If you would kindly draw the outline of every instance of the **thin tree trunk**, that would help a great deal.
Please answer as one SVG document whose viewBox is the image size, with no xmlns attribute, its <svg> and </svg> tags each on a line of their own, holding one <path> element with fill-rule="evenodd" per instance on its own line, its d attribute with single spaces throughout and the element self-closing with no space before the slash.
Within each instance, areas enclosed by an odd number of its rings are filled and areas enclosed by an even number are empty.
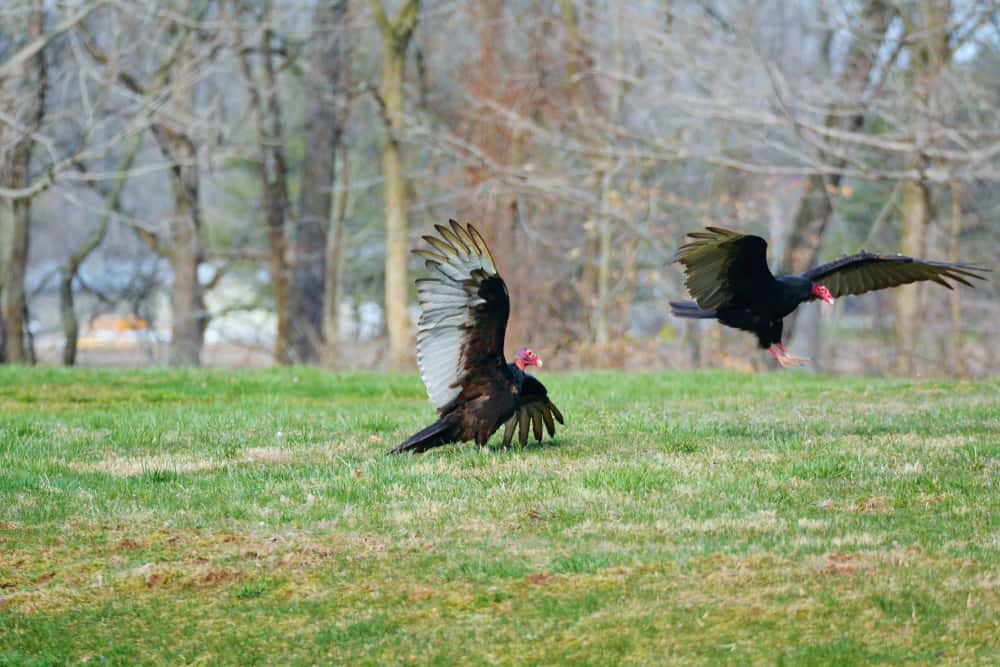
<svg viewBox="0 0 1000 667">
<path fill-rule="evenodd" d="M 638 250 L 639 240 L 633 236 L 623 239 L 621 246 L 622 262 L 622 283 L 617 302 L 618 329 L 620 333 L 624 333 L 628 330 L 632 308 L 632 303 L 639 277 L 639 255 Z"/>
<path fill-rule="evenodd" d="M 196 147 L 187 134 L 166 132 L 166 142 L 175 165 L 171 172 L 170 184 L 174 202 L 169 253 L 173 276 L 171 300 L 172 314 L 172 332 L 168 361 L 171 366 L 199 366 L 204 342 L 204 333 L 208 320 L 201 287 L 198 277 L 198 269 L 202 259 L 201 237 L 200 178 Z M 186 90 L 178 90 L 170 99 L 175 113 L 182 118 L 192 114 L 195 90 L 189 85 Z M 177 65 L 182 73 L 177 80 L 185 76 L 191 61 L 181 54 Z"/>
<path fill-rule="evenodd" d="M 5 328 L 5 360 L 10 363 L 25 363 L 28 359 L 28 352 L 25 345 L 26 311 L 25 278 L 30 242 L 30 200 L 16 200 L 13 204 L 12 234 L 9 259 L 6 264 L 7 274 L 5 282 L 5 300 L 3 309 Z M 16 179 L 15 187 L 23 187 L 24 183 Z"/>
<path fill-rule="evenodd" d="M 336 200 L 336 205 L 331 213 L 330 228 L 327 235 L 324 288 L 323 327 L 325 344 L 324 349 L 324 365 L 331 368 L 335 366 L 338 358 L 339 328 L 339 310 L 342 297 L 342 262 L 346 215 L 348 199 L 349 174 L 346 145 L 339 146 L 341 179 L 340 190 Z"/>
<path fill-rule="evenodd" d="M 198 279 L 198 269 L 201 259 L 200 236 L 199 183 L 198 169 L 192 165 L 177 169 L 180 173 L 170 180 L 174 197 L 174 208 L 171 229 L 170 259 L 173 275 L 171 302 L 173 323 L 168 363 L 173 366 L 199 365 L 207 321 L 202 292 Z M 193 146 L 175 146 L 174 158 L 185 161 L 193 158 Z"/>
<path fill-rule="evenodd" d="M 3 281 L 4 289 L 3 312 L 5 360 L 10 363 L 28 363 L 34 355 L 26 336 L 27 318 L 27 305 L 25 287 L 25 278 L 30 247 L 31 198 L 23 198 L 12 201 L 12 228 L 9 255 L 5 262 L 6 275 Z M 31 130 L 38 130 L 45 112 L 47 77 L 44 49 L 24 63 L 22 70 L 21 85 L 29 105 L 26 125 Z M 34 145 L 33 138 L 26 134 L 17 141 L 10 153 L 9 172 L 10 184 L 14 189 L 28 186 L 32 152 Z M 40 38 L 44 32 L 45 15 L 43 0 L 36 0 L 34 8 L 28 17 L 28 41 Z"/>
<path fill-rule="evenodd" d="M 271 48 L 273 30 L 269 27 L 262 30 L 260 46 L 271 126 L 270 133 L 273 174 L 266 201 L 268 230 L 271 247 L 271 265 L 274 278 L 277 321 L 277 334 L 275 356 L 280 364 L 293 362 L 292 350 L 291 301 L 287 260 L 287 241 L 285 233 L 285 223 L 288 211 L 288 171 L 282 142 L 283 136 L 283 125 Z"/>
<path fill-rule="evenodd" d="M 380 97 L 385 117 L 387 137 L 382 149 L 386 222 L 385 276 L 385 315 L 389 338 L 389 360 L 392 365 L 401 366 L 412 357 L 410 316 L 408 306 L 408 201 L 400 139 L 404 124 L 404 101 L 403 86 L 406 52 L 416 24 L 419 0 L 407 0 L 392 20 L 387 17 L 380 0 L 371 0 L 371 6 L 381 33 L 383 58 Z"/>
<path fill-rule="evenodd" d="M 792 233 L 784 249 L 781 270 L 800 274 L 817 262 L 823 236 L 833 215 L 831 195 L 827 191 L 827 181 L 822 175 L 812 175 L 808 179 L 792 224 Z M 820 371 L 823 363 L 822 354 L 821 330 L 819 319 L 823 310 L 816 304 L 805 304 L 785 319 L 783 338 L 790 345 L 794 345 L 797 352 L 812 360 L 810 370 Z M 829 180 L 830 187 L 835 187 L 841 179 L 834 177 Z"/>
<path fill-rule="evenodd" d="M 924 254 L 926 233 L 931 215 L 930 192 L 925 182 L 919 181 L 908 181 L 903 184 L 901 195 L 901 254 L 919 257 Z M 917 340 L 917 323 L 920 310 L 920 284 L 903 285 L 897 289 L 895 323 L 896 342 L 898 349 L 896 369 L 898 373 L 907 375 L 913 372 Z"/>
<path fill-rule="evenodd" d="M 963 328 L 961 317 L 961 291 L 955 288 L 950 294 L 951 335 L 948 340 L 948 346 L 952 356 L 951 370 L 958 378 L 968 378 L 968 369 L 965 356 L 965 348 L 962 334 Z M 956 181 L 950 184 L 952 199 L 952 217 L 949 238 L 949 246 L 948 257 L 951 262 L 960 262 L 960 238 L 963 225 L 963 215 L 962 211 L 963 197 L 963 190 L 961 184 Z"/>
<path fill-rule="evenodd" d="M 169 242 L 144 229 L 133 226 L 138 236 L 156 253 L 170 261 L 173 277 L 171 292 L 171 339 L 168 351 L 168 364 L 176 366 L 199 365 L 209 315 L 204 305 L 203 291 L 198 279 L 198 268 L 202 259 L 201 242 L 200 171 L 195 160 L 197 150 L 191 136 L 154 117 L 148 126 L 163 157 L 173 165 L 168 172 L 173 203 Z M 196 60 L 190 49 L 191 29 L 181 22 L 169 27 L 173 38 L 169 53 L 159 65 L 149 84 L 143 86 L 138 77 L 121 70 L 109 55 L 103 52 L 92 38 L 84 40 L 84 46 L 95 60 L 116 72 L 120 84 L 133 93 L 152 101 L 160 95 L 168 84 L 193 80 L 195 73 L 188 71 Z M 192 117 L 194 90 L 189 84 L 186 90 L 170 91 L 168 102 L 176 118 Z M 199 20 L 207 9 L 207 5 L 202 5 L 192 18 Z"/>
<path fill-rule="evenodd" d="M 948 23 L 950 12 L 950 1 L 937 1 L 915 4 L 904 16 L 905 36 L 914 41 L 910 58 L 910 74 L 914 92 L 916 153 L 911 157 L 909 166 L 921 175 L 929 165 L 921 149 L 932 143 L 933 129 L 930 125 L 936 112 L 937 79 L 950 58 Z M 901 188 L 901 253 L 921 257 L 925 250 L 927 230 L 932 217 L 931 191 L 927 181 L 921 178 L 904 182 Z M 910 375 L 915 369 L 914 359 L 918 337 L 921 284 L 911 284 L 896 289 L 895 327 L 896 339 L 899 350 L 897 358 L 897 372 Z"/>
<path fill-rule="evenodd" d="M 6 327 L 3 314 L 4 310 L 3 306 L 4 300 L 4 286 L 6 275 L 6 257 L 3 251 L 3 243 L 5 235 L 5 214 L 3 202 L 0 202 L 0 363 L 6 363 Z"/>
<path fill-rule="evenodd" d="M 393 365 L 402 365 L 410 355 L 410 316 L 408 310 L 408 227 L 406 218 L 408 207 L 401 154 L 398 142 L 391 140 L 383 148 L 382 157 L 385 185 L 386 229 L 385 276 L 385 291 L 386 323 L 389 336 L 390 358 Z"/>
<path fill-rule="evenodd" d="M 135 133 L 130 137 L 128 146 L 116 169 L 118 175 L 105 199 L 104 211 L 96 226 L 77 250 L 70 255 L 62 271 L 60 281 L 60 311 L 65 340 L 62 358 L 63 364 L 69 366 L 75 365 L 77 353 L 79 328 L 78 321 L 75 310 L 74 297 L 72 285 L 80 266 L 103 241 L 113 213 L 119 206 L 120 196 L 124 186 L 128 172 L 131 168 L 141 143 L 141 134 Z"/>
<path fill-rule="evenodd" d="M 595 341 L 602 346 L 609 341 L 609 324 L 611 304 L 611 277 L 612 243 L 611 198 L 613 181 L 620 167 L 608 165 L 601 180 L 600 211 L 598 226 L 597 298 L 595 324 Z M 624 72 L 624 49 L 622 39 L 623 10 L 620 5 L 616 9 L 614 29 L 614 55 L 615 71 Z M 617 83 L 611 96 L 608 111 L 608 122 L 614 126 L 618 121 L 619 112 L 626 92 L 625 82 Z M 601 354 L 606 354 L 602 349 Z"/>
<path fill-rule="evenodd" d="M 341 86 L 342 72 L 342 24 L 347 8 L 347 0 L 317 3 L 314 13 L 313 49 L 309 65 L 309 82 L 316 95 L 310 99 L 306 124 L 306 155 L 301 177 L 299 215 L 294 231 L 291 303 L 294 328 L 292 346 L 295 359 L 300 362 L 314 362 L 320 359 L 324 333 L 324 295 L 328 276 L 325 265 L 328 254 L 328 231 L 334 216 L 331 189 L 336 180 L 335 163 L 343 127 L 336 111 L 335 98 Z"/>
<path fill-rule="evenodd" d="M 611 189 L 612 171 L 610 169 L 602 171 L 601 186 L 601 207 L 598 225 L 598 253 L 596 279 L 597 285 L 597 294 L 594 321 L 594 341 L 600 345 L 607 344 L 609 337 L 610 274 L 611 272 L 611 236 L 610 205 L 609 199 Z"/>
<path fill-rule="evenodd" d="M 816 263 L 825 233 L 833 216 L 832 190 L 840 186 L 841 177 L 838 173 L 828 177 L 819 174 L 809 176 L 799 202 L 781 260 L 781 271 L 800 273 Z M 895 13 L 891 5 L 881 0 L 868 0 L 861 13 L 862 22 L 856 32 L 837 83 L 845 90 L 848 104 L 860 102 L 870 79 L 872 69 L 877 66 L 877 56 Z M 813 359 L 812 368 L 821 369 L 823 361 L 819 319 L 823 308 L 811 307 L 801 308 L 785 320 L 784 337 L 789 344 L 795 344 L 801 353 Z M 844 126 L 853 131 L 859 131 L 864 123 L 864 115 L 856 112 L 845 119 L 842 111 L 834 107 L 829 110 L 824 120 L 825 127 L 835 128 Z M 842 167 L 847 162 L 841 157 L 821 155 L 823 161 Z"/>
<path fill-rule="evenodd" d="M 269 6 L 261 30 L 258 52 L 262 62 L 263 82 L 257 82 L 250 64 L 248 51 L 244 47 L 241 27 L 237 23 L 236 36 L 242 68 L 249 87 L 251 105 L 256 118 L 259 159 L 257 167 L 270 251 L 270 268 L 275 304 L 275 313 L 277 321 L 274 352 L 275 362 L 288 365 L 294 361 L 293 346 L 293 330 L 291 316 L 291 291 L 288 258 L 288 241 L 285 231 L 285 224 L 288 213 L 288 171 L 284 145 L 281 106 L 277 96 L 277 80 L 272 55 L 273 29 L 270 25 L 271 18 Z"/>
<path fill-rule="evenodd" d="M 580 74 L 583 55 L 582 42 L 579 29 L 579 19 L 574 0 L 560 0 L 560 12 L 566 36 L 567 53 L 565 72 L 565 77 L 568 95 L 571 103 L 576 110 L 581 108 L 581 79 Z"/>
<path fill-rule="evenodd" d="M 807 181 L 793 219 L 791 232 L 782 255 L 781 270 L 798 273 L 807 269 L 815 262 L 823 235 L 832 215 L 833 211 L 827 180 L 821 175 L 811 175 Z M 835 176 L 829 179 L 829 187 L 839 186 L 839 178 Z"/>
<path fill-rule="evenodd" d="M 566 95 L 578 122 L 587 117 L 583 108 L 585 101 L 583 93 L 583 72 L 586 68 L 586 57 L 580 32 L 580 17 L 574 0 L 559 0 L 559 12 L 565 36 L 565 67 L 563 72 Z M 598 265 L 600 261 L 595 262 L 593 258 L 600 256 L 600 233 L 593 225 L 582 225 L 583 260 L 579 270 L 579 291 L 584 317 L 588 317 L 586 334 L 596 340 L 600 329 L 598 295 L 599 290 Z M 604 193 L 606 181 L 603 161 L 598 161 L 593 174 L 593 187 Z M 580 121 L 577 126 L 583 128 L 584 124 Z"/>
</svg>

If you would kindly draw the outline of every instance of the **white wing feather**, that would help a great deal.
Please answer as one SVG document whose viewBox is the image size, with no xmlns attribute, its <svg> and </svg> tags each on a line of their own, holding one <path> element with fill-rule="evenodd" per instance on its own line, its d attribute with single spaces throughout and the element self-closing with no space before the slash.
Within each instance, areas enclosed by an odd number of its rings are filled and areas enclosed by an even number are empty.
<svg viewBox="0 0 1000 667">
<path fill-rule="evenodd" d="M 446 241 L 447 253 L 438 244 L 428 253 L 424 253 L 431 276 L 418 282 L 421 313 L 418 323 L 417 340 L 417 364 L 431 402 L 439 409 L 451 402 L 461 391 L 458 381 L 464 367 L 465 331 L 472 326 L 473 308 L 484 301 L 478 294 L 478 285 L 471 274 L 476 271 L 483 271 L 489 276 L 495 276 L 497 272 L 491 255 L 481 240 L 454 222 L 450 231 L 461 241 L 457 243 L 442 232 L 442 238 Z"/>
</svg>

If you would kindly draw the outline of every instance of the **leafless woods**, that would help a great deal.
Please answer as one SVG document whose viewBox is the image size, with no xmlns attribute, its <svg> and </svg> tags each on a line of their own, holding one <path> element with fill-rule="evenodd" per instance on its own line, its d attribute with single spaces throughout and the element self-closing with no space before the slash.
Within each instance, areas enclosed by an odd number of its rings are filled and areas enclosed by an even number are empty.
<svg viewBox="0 0 1000 667">
<path fill-rule="evenodd" d="M 790 270 L 860 247 L 996 265 L 1000 252 L 1000 7 L 983 0 L 652 1 L 530 0 L 334 0 L 307 2 L 224 0 L 13 0 L 0 7 L 0 355 L 5 362 L 323 363 L 332 367 L 408 365 L 412 358 L 413 276 L 423 268 L 407 251 L 431 225 L 453 217 L 474 222 L 486 233 L 513 295 L 510 348 L 529 342 L 558 366 L 686 367 L 706 363 L 745 367 L 761 362 L 746 339 L 712 326 L 670 321 L 665 302 L 682 295 L 680 273 L 668 263 L 684 232 L 714 223 L 767 235 L 774 266 Z M 844 300 L 828 311 L 810 305 L 792 323 L 792 344 L 824 370 L 979 375 L 1000 371 L 998 286 L 995 279 L 980 289 L 950 293 L 933 284 Z"/>
</svg>

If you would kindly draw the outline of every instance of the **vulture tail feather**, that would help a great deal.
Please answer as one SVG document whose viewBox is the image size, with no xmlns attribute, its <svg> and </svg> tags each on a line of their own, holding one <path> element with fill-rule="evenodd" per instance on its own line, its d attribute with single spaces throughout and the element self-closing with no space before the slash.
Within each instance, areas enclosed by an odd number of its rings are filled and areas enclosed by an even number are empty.
<svg viewBox="0 0 1000 667">
<path fill-rule="evenodd" d="M 705 319 L 713 319 L 717 317 L 717 310 L 703 310 L 693 301 L 670 301 L 671 312 L 674 316 L 682 318 Z"/>
<path fill-rule="evenodd" d="M 429 426 L 415 433 L 402 443 L 390 451 L 389 454 L 400 454 L 404 452 L 420 453 L 436 447 L 455 442 L 456 438 L 453 432 L 453 425 L 442 419 Z"/>
</svg>

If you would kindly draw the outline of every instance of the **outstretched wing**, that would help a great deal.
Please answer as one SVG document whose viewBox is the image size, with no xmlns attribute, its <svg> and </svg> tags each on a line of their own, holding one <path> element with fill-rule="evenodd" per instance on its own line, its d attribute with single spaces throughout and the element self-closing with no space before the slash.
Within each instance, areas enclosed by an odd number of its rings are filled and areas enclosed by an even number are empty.
<svg viewBox="0 0 1000 667">
<path fill-rule="evenodd" d="M 502 366 L 504 338 L 509 312 L 509 299 L 506 285 L 497 272 L 494 260 L 483 238 L 472 225 L 463 226 L 452 219 L 449 227 L 436 225 L 437 234 L 422 237 L 432 247 L 413 251 L 424 258 L 431 276 L 417 281 L 421 311 L 417 331 L 417 361 L 421 376 L 433 404 L 440 410 L 457 397 L 470 374 L 483 367 Z"/>
<path fill-rule="evenodd" d="M 685 270 L 685 285 L 701 309 L 711 310 L 726 306 L 750 305 L 766 293 L 771 287 L 774 279 L 766 260 L 767 243 L 763 238 L 753 235 L 745 235 L 717 227 L 706 227 L 707 231 L 689 233 L 688 238 L 695 239 L 681 246 L 672 261 L 681 263 Z"/>
<path fill-rule="evenodd" d="M 525 445 L 529 438 L 529 429 L 533 434 L 537 442 L 541 442 L 543 435 L 543 425 L 552 438 L 555 433 L 555 420 L 564 425 L 563 416 L 556 406 L 548 400 L 546 388 L 540 381 L 530 375 L 526 375 L 517 400 L 517 406 L 513 415 L 504 423 L 503 446 L 508 446 L 516 430 L 521 446 Z"/>
<path fill-rule="evenodd" d="M 834 298 L 894 287 L 920 281 L 931 280 L 952 290 L 952 285 L 947 281 L 952 280 L 970 287 L 975 287 L 968 279 L 986 279 L 978 273 L 988 270 L 972 264 L 929 261 L 896 254 L 881 254 L 860 252 L 813 268 L 804 273 L 803 277 L 826 286 Z"/>
</svg>

